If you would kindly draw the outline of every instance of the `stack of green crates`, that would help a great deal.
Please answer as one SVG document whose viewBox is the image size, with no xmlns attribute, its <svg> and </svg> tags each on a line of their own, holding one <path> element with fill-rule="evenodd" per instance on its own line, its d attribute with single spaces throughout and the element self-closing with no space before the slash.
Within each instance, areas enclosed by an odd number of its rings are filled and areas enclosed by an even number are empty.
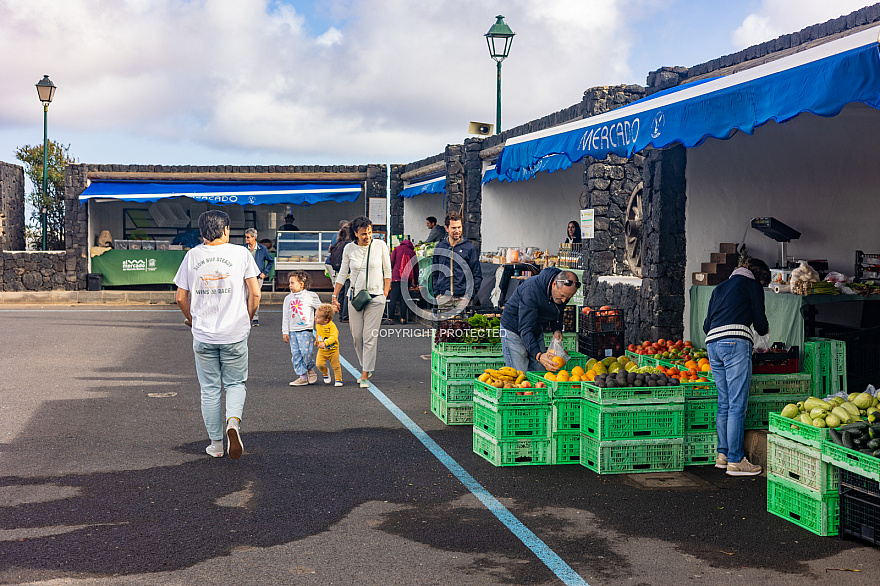
<svg viewBox="0 0 880 586">
<path fill-rule="evenodd" d="M 767 467 L 768 480 L 767 489 L 768 499 L 767 508 L 769 512 L 820 536 L 838 535 L 839 515 L 838 472 L 836 467 L 823 459 L 821 445 L 827 434 L 827 429 L 816 428 L 785 417 L 778 413 L 771 413 L 769 425 Z"/>
<path fill-rule="evenodd" d="M 582 383 L 582 393 L 580 439 L 580 465 L 600 474 L 682 471 L 684 466 L 684 390 L 683 386 L 667 387 L 600 388 L 590 383 Z"/>
<path fill-rule="evenodd" d="M 473 391 L 474 379 L 488 368 L 497 368 L 505 364 L 501 354 L 500 344 L 471 345 L 467 344 L 433 342 L 431 358 L 431 411 L 447 425 L 470 425 L 473 420 Z"/>
<path fill-rule="evenodd" d="M 685 400 L 684 419 L 684 465 L 688 466 L 714 464 L 717 452 L 717 436 L 716 425 L 717 403 L 717 388 L 713 382 L 707 383 L 683 383 Z"/>
<path fill-rule="evenodd" d="M 499 389 L 477 380 L 473 383 L 473 451 L 496 466 L 544 465 L 552 463 L 550 448 L 551 406 L 547 388 L 519 388 Z"/>
<path fill-rule="evenodd" d="M 811 375 L 812 393 L 818 397 L 825 397 L 842 391 L 847 393 L 847 384 L 846 345 L 844 341 L 821 338 L 806 338 L 804 346 L 803 372 Z"/>
<path fill-rule="evenodd" d="M 498 466 L 569 464 L 578 463 L 580 458 L 580 382 L 553 382 L 544 380 L 542 372 L 528 372 L 527 376 L 533 386 L 529 388 L 498 389 L 480 381 L 473 381 L 474 409 L 474 452 Z M 566 368 L 570 370 L 576 366 L 585 367 L 588 356 L 570 351 Z M 548 386 L 539 389 L 533 385 L 541 381 Z"/>
</svg>

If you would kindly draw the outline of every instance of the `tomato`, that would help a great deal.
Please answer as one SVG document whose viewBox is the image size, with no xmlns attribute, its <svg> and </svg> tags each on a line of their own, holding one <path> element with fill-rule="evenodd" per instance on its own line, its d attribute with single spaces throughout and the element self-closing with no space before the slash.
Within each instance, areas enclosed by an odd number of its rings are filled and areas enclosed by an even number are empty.
<svg viewBox="0 0 880 586">
<path fill-rule="evenodd" d="M 692 342 L 689 340 L 687 341 L 685 341 L 684 344 L 685 347 L 692 348 L 693 346 Z"/>
<path fill-rule="evenodd" d="M 647 349 L 646 354 L 651 355 L 653 355 L 657 353 L 657 351 L 655 348 L 651 347 Z"/>
<path fill-rule="evenodd" d="M 666 340 L 662 338 L 658 340 L 657 344 L 664 346 L 666 345 Z"/>
<path fill-rule="evenodd" d="M 635 344 L 629 344 L 627 348 L 628 351 L 631 352 L 636 352 L 636 348 L 637 348 Z"/>
</svg>

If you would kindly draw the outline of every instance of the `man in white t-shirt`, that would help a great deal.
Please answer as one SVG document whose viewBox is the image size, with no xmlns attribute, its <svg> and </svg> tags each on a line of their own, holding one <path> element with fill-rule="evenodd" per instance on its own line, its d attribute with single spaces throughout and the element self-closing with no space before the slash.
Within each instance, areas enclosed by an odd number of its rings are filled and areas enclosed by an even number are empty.
<svg viewBox="0 0 880 586">
<path fill-rule="evenodd" d="M 260 273 L 253 257 L 245 247 L 229 244 L 230 220 L 226 212 L 211 210 L 201 214 L 198 220 L 199 229 L 205 243 L 188 251 L 174 279 L 177 289 L 176 301 L 192 329 L 196 369 L 201 388 L 201 408 L 204 421 L 211 443 L 205 450 L 212 457 L 223 457 L 224 421 L 229 456 L 237 460 L 243 453 L 240 424 L 246 393 L 245 385 L 248 374 L 248 351 L 247 342 L 253 317 L 259 305 L 261 294 L 257 279 Z M 226 416 L 222 418 L 221 403 L 221 385 L 226 390 Z"/>
</svg>

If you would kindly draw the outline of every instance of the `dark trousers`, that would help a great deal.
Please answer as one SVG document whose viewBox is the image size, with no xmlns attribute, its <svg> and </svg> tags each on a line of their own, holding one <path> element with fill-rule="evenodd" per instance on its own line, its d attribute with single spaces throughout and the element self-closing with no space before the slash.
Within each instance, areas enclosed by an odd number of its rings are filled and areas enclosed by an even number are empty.
<svg viewBox="0 0 880 586">
<path fill-rule="evenodd" d="M 348 312 L 349 312 L 347 299 L 348 293 L 350 286 L 350 280 L 346 280 L 339 293 L 338 298 L 341 308 L 339 314 L 340 319 L 348 320 Z"/>
<path fill-rule="evenodd" d="M 399 319 L 402 321 L 407 321 L 408 313 L 408 309 L 405 302 L 404 294 L 402 288 L 406 286 L 405 282 L 401 281 L 392 281 L 389 296 L 388 319 L 394 320 L 396 312 L 395 308 L 399 305 Z"/>
</svg>

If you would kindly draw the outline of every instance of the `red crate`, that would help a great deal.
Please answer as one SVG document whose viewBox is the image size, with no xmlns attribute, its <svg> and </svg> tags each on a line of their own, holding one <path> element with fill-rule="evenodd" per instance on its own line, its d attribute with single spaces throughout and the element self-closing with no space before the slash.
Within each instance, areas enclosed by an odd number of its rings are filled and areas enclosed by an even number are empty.
<svg viewBox="0 0 880 586">
<path fill-rule="evenodd" d="M 607 309 L 605 310 L 592 310 L 586 314 L 582 314 L 580 320 L 580 333 L 585 334 L 599 332 L 612 332 L 623 331 L 625 327 L 622 310 L 618 309 Z"/>
</svg>

